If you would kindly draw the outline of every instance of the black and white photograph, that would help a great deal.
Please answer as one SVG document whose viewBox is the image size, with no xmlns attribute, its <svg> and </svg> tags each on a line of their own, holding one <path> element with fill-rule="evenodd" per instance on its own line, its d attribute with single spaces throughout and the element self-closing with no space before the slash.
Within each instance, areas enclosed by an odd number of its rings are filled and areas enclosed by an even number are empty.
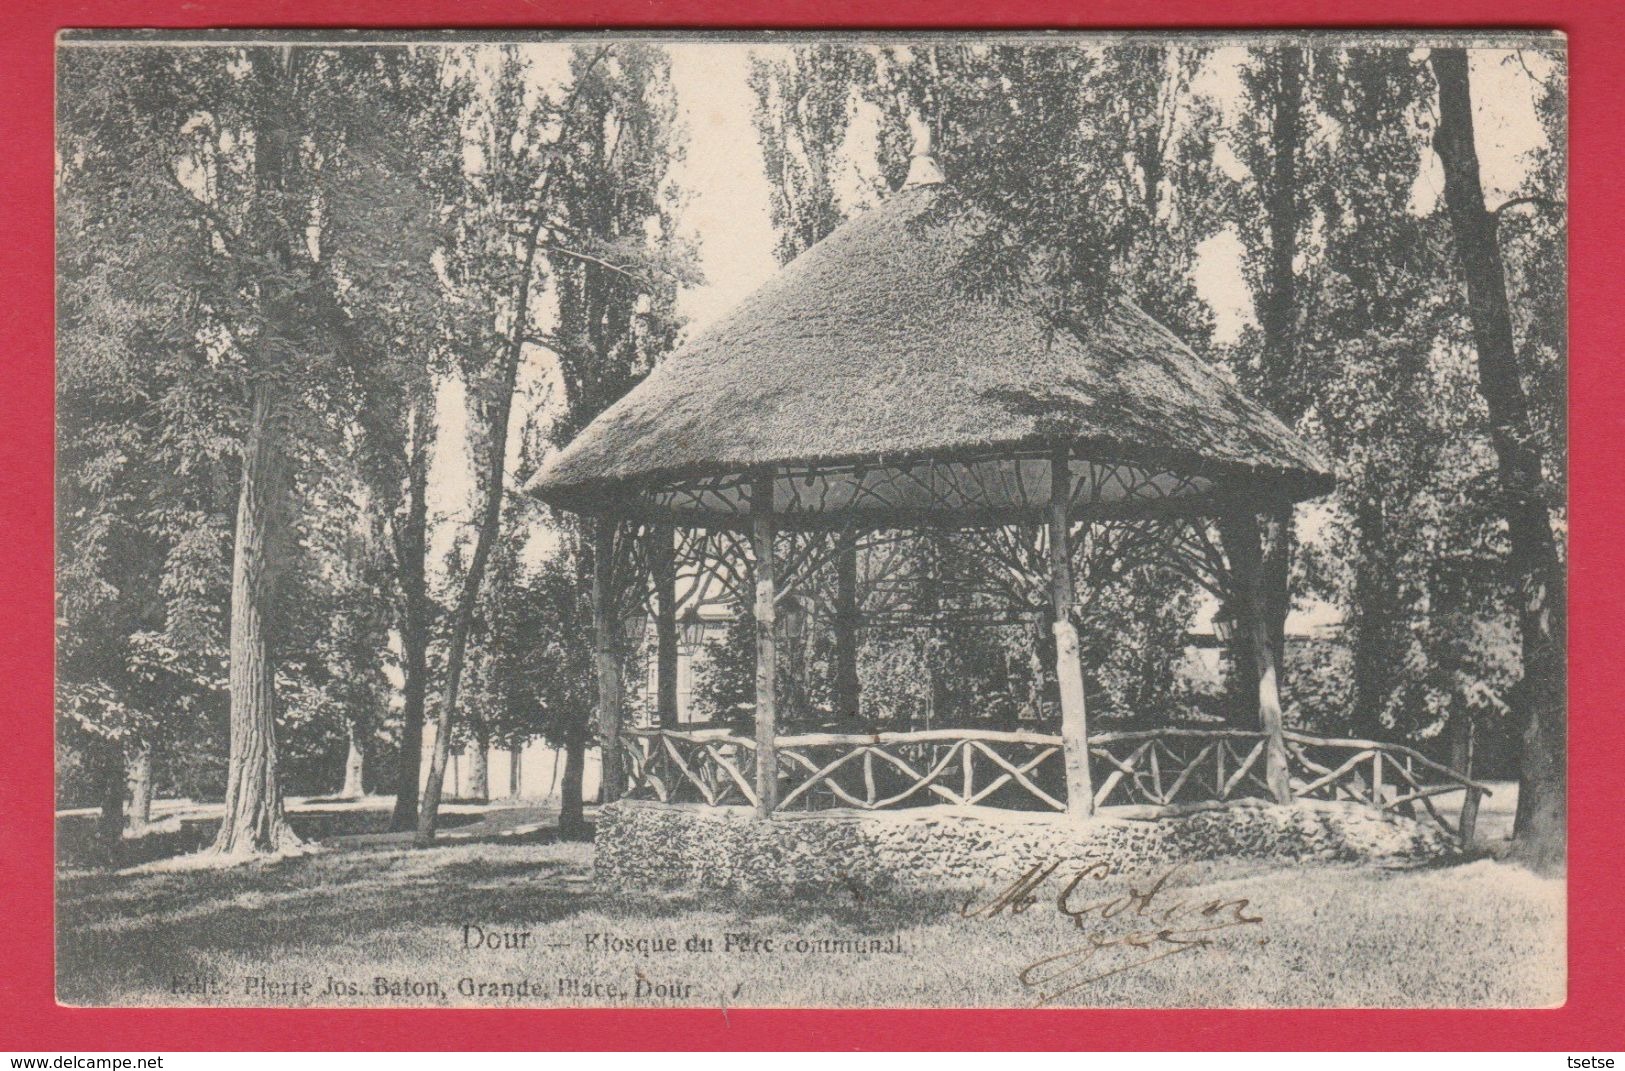
<svg viewBox="0 0 1625 1071">
<path fill-rule="evenodd" d="M 56 50 L 56 1000 L 76 1007 L 901 1008 L 1553 1008 L 1567 999 L 1567 64 L 1566 38 L 1547 32 L 83 31 L 63 32 Z"/>
</svg>

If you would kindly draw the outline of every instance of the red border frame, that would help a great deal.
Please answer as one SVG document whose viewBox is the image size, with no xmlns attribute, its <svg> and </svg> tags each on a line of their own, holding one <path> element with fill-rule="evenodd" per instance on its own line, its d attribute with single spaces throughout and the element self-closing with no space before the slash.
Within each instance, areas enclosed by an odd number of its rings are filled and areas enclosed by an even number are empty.
<svg viewBox="0 0 1625 1071">
<path fill-rule="evenodd" d="M 0 16 L 0 86 L 8 106 L 0 114 L 0 180 L 10 248 L 0 263 L 0 317 L 8 398 L 0 439 L 0 602 L 11 621 L 0 633 L 0 678 L 6 690 L 7 754 L 0 775 L 0 901 L 9 924 L 0 937 L 0 1047 L 38 1051 L 236 1049 L 742 1048 L 1519 1049 L 1625 1049 L 1625 893 L 1621 795 L 1609 781 L 1613 757 L 1625 752 L 1625 684 L 1613 668 L 1623 619 L 1613 547 L 1625 539 L 1625 496 L 1611 476 L 1625 466 L 1625 378 L 1613 374 L 1614 347 L 1625 341 L 1621 320 L 1618 182 L 1625 171 L 1625 130 L 1615 111 L 1625 89 L 1625 8 L 1615 0 L 1440 0 L 1428 6 L 1402 0 L 1095 0 L 1087 6 L 1054 0 L 892 0 L 882 15 L 862 0 L 681 0 L 661 6 L 647 0 L 565 0 L 540 8 L 525 0 L 242 0 L 123 2 L 112 0 L 14 0 Z M 52 54 L 54 32 L 65 27 L 223 26 L 523 27 L 531 26 L 732 27 L 1250 27 L 1307 25 L 1353 27 L 1555 27 L 1569 34 L 1572 98 L 1571 385 L 1571 667 L 1572 695 L 1569 1001 L 1563 1008 L 1543 1011 L 999 1011 L 419 1010 L 83 1010 L 55 1005 L 52 924 L 52 515 L 53 415 Z"/>
</svg>

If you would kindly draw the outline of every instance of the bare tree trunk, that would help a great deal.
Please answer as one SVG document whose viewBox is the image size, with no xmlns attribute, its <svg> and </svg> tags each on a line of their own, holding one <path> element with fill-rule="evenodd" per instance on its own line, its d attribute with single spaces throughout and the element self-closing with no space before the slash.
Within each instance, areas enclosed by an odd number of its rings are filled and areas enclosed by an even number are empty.
<svg viewBox="0 0 1625 1071">
<path fill-rule="evenodd" d="M 396 794 L 390 829 L 399 833 L 414 828 L 417 817 L 426 703 L 431 606 L 427 590 L 426 567 L 427 541 L 427 477 L 431 420 L 428 398 L 418 398 L 409 415 L 405 516 L 396 522 L 393 535 L 396 571 L 402 597 L 399 630 L 402 653 L 403 691 L 401 743 L 395 779 Z"/>
<path fill-rule="evenodd" d="M 1445 174 L 1445 198 L 1465 282 L 1478 364 L 1480 391 L 1486 402 L 1510 544 L 1508 563 L 1516 587 L 1523 670 L 1524 729 L 1519 800 L 1514 831 L 1514 855 L 1539 869 L 1560 870 L 1566 861 L 1566 621 L 1563 576 L 1545 497 L 1544 477 L 1518 365 L 1504 266 L 1496 234 L 1496 219 L 1485 207 L 1474 134 L 1467 53 L 1462 48 L 1434 49 L 1430 57 L 1438 85 L 1440 118 L 1433 140 Z"/>
<path fill-rule="evenodd" d="M 1395 627 L 1393 601 L 1390 596 L 1391 570 L 1384 551 L 1386 544 L 1386 526 L 1381 502 L 1368 495 L 1355 506 L 1358 554 L 1354 569 L 1353 674 L 1351 727 L 1355 735 L 1379 740 L 1384 733 L 1382 713 L 1386 706 L 1396 668 L 1389 659 L 1390 637 Z"/>
<path fill-rule="evenodd" d="M 479 517 L 475 546 L 456 607 L 448 653 L 443 698 L 438 714 L 436 738 L 429 775 L 419 813 L 416 840 L 420 845 L 430 843 L 434 838 L 446 769 L 449 761 L 451 731 L 458 704 L 468 641 L 474 622 L 480 590 L 489 558 L 499 533 L 506 472 L 507 441 L 514 394 L 529 320 L 529 301 L 543 221 L 539 214 L 529 230 L 514 305 L 514 322 L 499 370 L 497 389 L 491 398 L 491 424 L 483 472 L 484 498 Z"/>
<path fill-rule="evenodd" d="M 1451 745 L 1450 767 L 1469 779 L 1473 777 L 1476 745 L 1475 720 L 1471 709 L 1460 709 L 1452 714 L 1450 723 Z M 1463 849 L 1472 849 L 1475 845 L 1476 823 L 1480 799 L 1477 793 L 1469 791 L 1464 796 L 1458 820 L 1458 832 Z"/>
<path fill-rule="evenodd" d="M 1451 752 L 1450 757 L 1450 767 L 1470 779 L 1473 775 L 1476 742 L 1474 718 L 1470 709 L 1459 709 L 1451 716 L 1450 727 Z"/>
<path fill-rule="evenodd" d="M 754 782 L 757 795 L 756 815 L 764 819 L 771 817 L 778 801 L 777 718 L 777 659 L 776 636 L 777 608 L 774 483 L 773 473 L 753 477 L 750 487 L 755 607 L 756 656 L 754 730 L 756 742 L 756 766 Z"/>
<path fill-rule="evenodd" d="M 659 526 L 651 530 L 650 537 L 652 541 L 650 557 L 656 607 L 656 696 L 654 723 L 657 727 L 675 727 L 678 722 L 678 628 L 675 611 L 675 531 L 669 526 Z"/>
<path fill-rule="evenodd" d="M 857 603 L 857 540 L 854 534 L 842 533 L 836 557 L 836 599 L 834 611 L 835 651 L 835 687 L 837 714 L 844 719 L 855 719 L 860 716 L 861 688 L 858 671 L 858 639 L 859 613 Z"/>
<path fill-rule="evenodd" d="M 1066 812 L 1074 822 L 1085 820 L 1094 813 L 1095 806 L 1090 764 L 1085 688 L 1079 643 L 1072 610 L 1076 598 L 1071 568 L 1070 515 L 1072 488 L 1068 459 L 1063 451 L 1051 463 L 1051 499 L 1049 508 L 1050 602 L 1053 609 L 1053 631 L 1055 638 L 1055 669 L 1061 713 L 1061 733 L 1066 783 Z"/>
<path fill-rule="evenodd" d="M 443 700 L 438 714 L 436 741 L 418 819 L 416 842 L 424 846 L 434 839 L 445 773 L 449 761 L 451 728 L 456 715 L 467 648 L 486 567 L 499 532 L 506 473 L 507 439 L 518 372 L 531 325 L 530 300 L 536 280 L 536 264 L 550 216 L 546 211 L 536 211 L 528 224 L 515 285 L 508 335 L 500 359 L 497 389 L 490 398 L 491 423 L 483 472 L 484 500 L 480 511 L 475 546 L 455 610 L 447 660 Z M 607 55 L 608 49 L 600 49 L 582 72 L 562 109 L 556 144 L 569 135 L 583 77 Z M 544 204 L 558 154 L 544 152 L 542 169 L 532 190 L 535 203 Z"/>
<path fill-rule="evenodd" d="M 594 623 L 594 639 L 598 689 L 597 715 L 601 768 L 599 798 L 601 803 L 610 803 L 619 798 L 624 788 L 621 772 L 620 734 L 623 717 L 624 687 L 621 662 L 621 623 L 619 615 L 618 582 L 615 566 L 615 539 L 619 525 L 611 517 L 599 517 L 594 520 L 592 600 Z"/>
<path fill-rule="evenodd" d="M 1228 644 L 1230 674 L 1226 681 L 1226 716 L 1230 723 L 1240 728 L 1251 728 L 1257 724 L 1258 714 L 1259 678 L 1257 655 L 1254 649 L 1254 636 L 1240 592 L 1234 590 L 1228 593 L 1219 613 L 1227 615 L 1233 623 Z M 1252 519 L 1247 513 L 1218 517 L 1217 523 L 1227 558 L 1233 562 L 1239 552 L 1237 548 L 1241 540 L 1257 537 L 1256 530 L 1251 527 Z"/>
<path fill-rule="evenodd" d="M 490 799 L 489 770 L 489 735 L 482 722 L 479 726 L 469 749 L 469 765 L 470 769 L 468 795 L 472 799 L 484 801 Z"/>
<path fill-rule="evenodd" d="M 124 753 L 121 746 L 115 742 L 101 741 L 91 747 L 89 756 L 95 768 L 99 807 L 96 828 L 97 851 L 103 864 L 114 869 L 120 864 L 124 821 L 124 804 L 126 789 Z"/>
<path fill-rule="evenodd" d="M 1266 515 L 1262 532 L 1260 575 L 1262 607 L 1265 623 L 1273 649 L 1276 653 L 1284 689 L 1286 649 L 1286 621 L 1290 611 L 1290 579 L 1291 559 L 1295 545 L 1294 512 L 1288 505 Z"/>
<path fill-rule="evenodd" d="M 561 803 L 559 826 L 559 836 L 561 840 L 587 840 L 587 829 L 584 817 L 583 789 L 586 743 L 584 733 L 576 732 L 570 734 L 565 744 L 565 765 L 560 787 Z"/>
<path fill-rule="evenodd" d="M 223 819 L 211 851 L 223 855 L 278 851 L 300 843 L 286 822 L 279 780 L 276 732 L 275 659 L 268 618 L 274 600 L 287 497 L 279 409 L 282 389 L 278 376 L 285 359 L 282 352 L 298 335 L 304 313 L 296 297 L 272 292 L 263 311 L 268 326 L 263 346 L 254 356 L 258 374 L 249 387 L 249 423 L 243 449 L 233 557 L 229 636 L 230 745 Z M 254 148 L 256 196 L 274 216 L 276 203 L 285 196 L 287 163 L 297 147 L 297 133 L 288 126 L 287 88 L 291 78 L 292 50 L 256 52 L 251 67 L 261 90 Z M 276 263 L 291 274 L 295 261 L 290 238 L 273 230 L 268 251 Z"/>
<path fill-rule="evenodd" d="M 278 851 L 300 843 L 286 822 L 278 777 L 274 680 L 275 665 L 266 619 L 274 591 L 281 497 L 285 492 L 271 380 L 262 380 L 253 387 L 251 424 L 245 448 L 236 526 L 230 620 L 230 743 L 224 817 L 211 851 L 224 855 Z"/>
<path fill-rule="evenodd" d="M 1257 515 L 1247 512 L 1228 519 L 1221 527 L 1231 571 L 1232 597 L 1238 633 L 1249 635 L 1257 688 L 1255 709 L 1258 729 L 1265 734 L 1265 781 L 1275 802 L 1285 804 L 1291 801 L 1290 777 L 1284 738 L 1284 720 L 1278 685 L 1278 661 L 1264 613 L 1264 597 L 1261 578 L 1261 542 Z"/>
<path fill-rule="evenodd" d="M 337 798 L 346 799 L 358 799 L 365 795 L 365 756 L 360 744 L 358 727 L 352 722 L 347 727 L 347 752 L 342 785 Z"/>
<path fill-rule="evenodd" d="M 127 781 L 130 800 L 130 809 L 127 822 L 130 831 L 140 833 L 150 824 L 153 798 L 153 781 L 152 750 L 150 746 L 144 745 L 138 748 L 130 759 Z"/>
<path fill-rule="evenodd" d="M 523 790 L 523 757 L 524 743 L 520 741 L 510 742 L 509 751 L 510 758 L 507 791 L 508 798 L 517 799 L 521 797 Z"/>
</svg>

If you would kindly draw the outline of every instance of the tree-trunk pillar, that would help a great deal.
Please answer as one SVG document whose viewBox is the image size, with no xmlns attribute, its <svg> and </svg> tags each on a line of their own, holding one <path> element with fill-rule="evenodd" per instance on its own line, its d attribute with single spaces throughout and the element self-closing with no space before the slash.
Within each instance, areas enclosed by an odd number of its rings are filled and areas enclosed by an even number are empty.
<svg viewBox="0 0 1625 1071">
<path fill-rule="evenodd" d="M 1089 764 L 1086 700 L 1078 636 L 1072 617 L 1074 594 L 1071 566 L 1070 509 L 1072 486 L 1069 463 L 1064 452 L 1051 459 L 1052 488 L 1049 512 L 1050 584 L 1054 619 L 1053 630 L 1056 642 L 1055 673 L 1058 686 L 1067 794 L 1067 814 L 1074 819 L 1088 818 L 1094 812 L 1094 796 Z"/>
<path fill-rule="evenodd" d="M 428 669 L 427 651 L 430 628 L 430 602 L 427 589 L 426 568 L 428 446 L 430 419 L 425 401 L 415 399 L 410 410 L 405 519 L 396 522 L 394 540 L 397 576 L 402 595 L 398 623 L 402 653 L 403 697 L 400 750 L 395 775 L 396 798 L 390 826 L 391 832 L 414 830 L 418 816 L 419 786 L 423 777 L 423 747 Z"/>
<path fill-rule="evenodd" d="M 470 798 L 478 800 L 488 800 L 490 796 L 489 773 L 489 730 L 485 728 L 483 722 L 477 728 L 469 749 L 469 762 L 470 772 L 468 794 Z"/>
<path fill-rule="evenodd" d="M 600 803 L 610 803 L 619 798 L 625 786 L 620 775 L 620 735 L 623 718 L 623 684 L 620 658 L 621 630 L 617 607 L 614 562 L 614 543 L 618 522 L 606 516 L 596 519 L 595 527 L 592 593 L 598 690 L 597 712 L 600 750 Z"/>
<path fill-rule="evenodd" d="M 512 799 L 520 799 L 523 788 L 523 742 L 519 741 L 510 742 L 509 754 L 510 758 L 507 796 Z"/>
<path fill-rule="evenodd" d="M 857 540 L 856 533 L 842 533 L 836 556 L 836 598 L 834 610 L 834 624 L 837 714 L 842 718 L 855 719 L 860 716 L 861 688 L 858 673 Z"/>
<path fill-rule="evenodd" d="M 143 745 L 136 750 L 130 760 L 128 778 L 130 805 L 127 823 L 131 831 L 140 832 L 150 824 L 153 798 L 153 779 L 152 750 L 150 745 Z"/>
<path fill-rule="evenodd" d="M 1287 504 L 1270 511 L 1265 520 L 1261 553 L 1261 603 L 1266 628 L 1276 655 L 1279 693 L 1288 692 L 1285 637 L 1285 623 L 1290 610 L 1290 577 L 1291 551 L 1294 541 L 1294 514 L 1292 505 Z"/>
<path fill-rule="evenodd" d="M 679 646 L 676 610 L 674 529 L 670 526 L 657 526 L 652 530 L 651 561 L 652 578 L 655 589 L 656 663 L 656 696 L 654 723 L 657 727 L 672 727 L 678 724 L 678 682 Z"/>
<path fill-rule="evenodd" d="M 586 827 L 583 811 L 583 795 L 585 752 L 584 726 L 578 721 L 569 733 L 565 746 L 565 758 L 560 790 L 561 801 L 560 808 L 559 835 L 561 840 L 577 841 L 586 839 Z"/>
<path fill-rule="evenodd" d="M 1265 611 L 1261 564 L 1261 550 L 1257 517 L 1250 512 L 1232 519 L 1226 544 L 1231 566 L 1237 632 L 1249 637 L 1256 672 L 1259 728 L 1265 735 L 1265 780 L 1272 797 L 1278 804 L 1290 803 L 1291 796 L 1283 718 L 1278 682 L 1278 659 Z"/>
<path fill-rule="evenodd" d="M 777 669 L 775 631 L 777 597 L 775 547 L 776 523 L 773 496 L 774 477 L 768 474 L 752 480 L 751 505 L 755 589 L 756 677 L 755 715 L 757 815 L 769 817 L 777 806 L 778 784 L 776 741 L 776 691 Z"/>
<path fill-rule="evenodd" d="M 364 783 L 365 761 L 358 737 L 358 729 L 352 722 L 347 728 L 347 751 L 343 784 L 340 791 L 340 799 L 358 799 L 364 794 Z"/>
<path fill-rule="evenodd" d="M 1473 776 L 1475 741 L 1475 725 L 1471 710 L 1461 710 L 1452 718 L 1451 733 L 1451 768 L 1469 779 Z M 1475 838 L 1479 796 L 1475 790 L 1469 789 L 1465 792 L 1459 819 L 1458 832 L 1463 849 L 1470 849 Z"/>
<path fill-rule="evenodd" d="M 121 860 L 121 849 L 125 822 L 124 805 L 127 788 L 124 750 L 118 743 L 104 740 L 92 744 L 91 755 L 96 771 L 99 809 L 96 826 L 98 848 L 103 864 L 110 868 L 116 868 Z"/>
</svg>

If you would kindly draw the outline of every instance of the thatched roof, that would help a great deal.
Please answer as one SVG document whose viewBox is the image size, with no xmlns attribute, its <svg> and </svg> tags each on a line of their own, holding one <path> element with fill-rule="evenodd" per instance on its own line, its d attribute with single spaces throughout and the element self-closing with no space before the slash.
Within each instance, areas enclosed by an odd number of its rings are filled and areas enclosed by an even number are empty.
<svg viewBox="0 0 1625 1071">
<path fill-rule="evenodd" d="M 934 185 L 904 190 L 837 229 L 668 359 L 547 462 L 528 489 L 549 502 L 577 511 L 714 524 L 738 522 L 747 511 L 740 478 L 768 470 L 776 475 L 775 501 L 787 524 L 983 523 L 1035 516 L 1049 497 L 1049 455 L 1058 446 L 1070 450 L 1077 507 L 1101 512 L 1208 505 L 1216 498 L 1243 494 L 1295 500 L 1323 493 L 1332 485 L 1326 464 L 1272 415 L 1234 388 L 1175 336 L 1129 301 L 1117 302 L 1086 332 L 1052 329 L 1028 302 L 968 297 L 961 263 L 970 237 L 957 225 L 919 219 L 938 198 L 955 196 L 950 186 Z"/>
</svg>

